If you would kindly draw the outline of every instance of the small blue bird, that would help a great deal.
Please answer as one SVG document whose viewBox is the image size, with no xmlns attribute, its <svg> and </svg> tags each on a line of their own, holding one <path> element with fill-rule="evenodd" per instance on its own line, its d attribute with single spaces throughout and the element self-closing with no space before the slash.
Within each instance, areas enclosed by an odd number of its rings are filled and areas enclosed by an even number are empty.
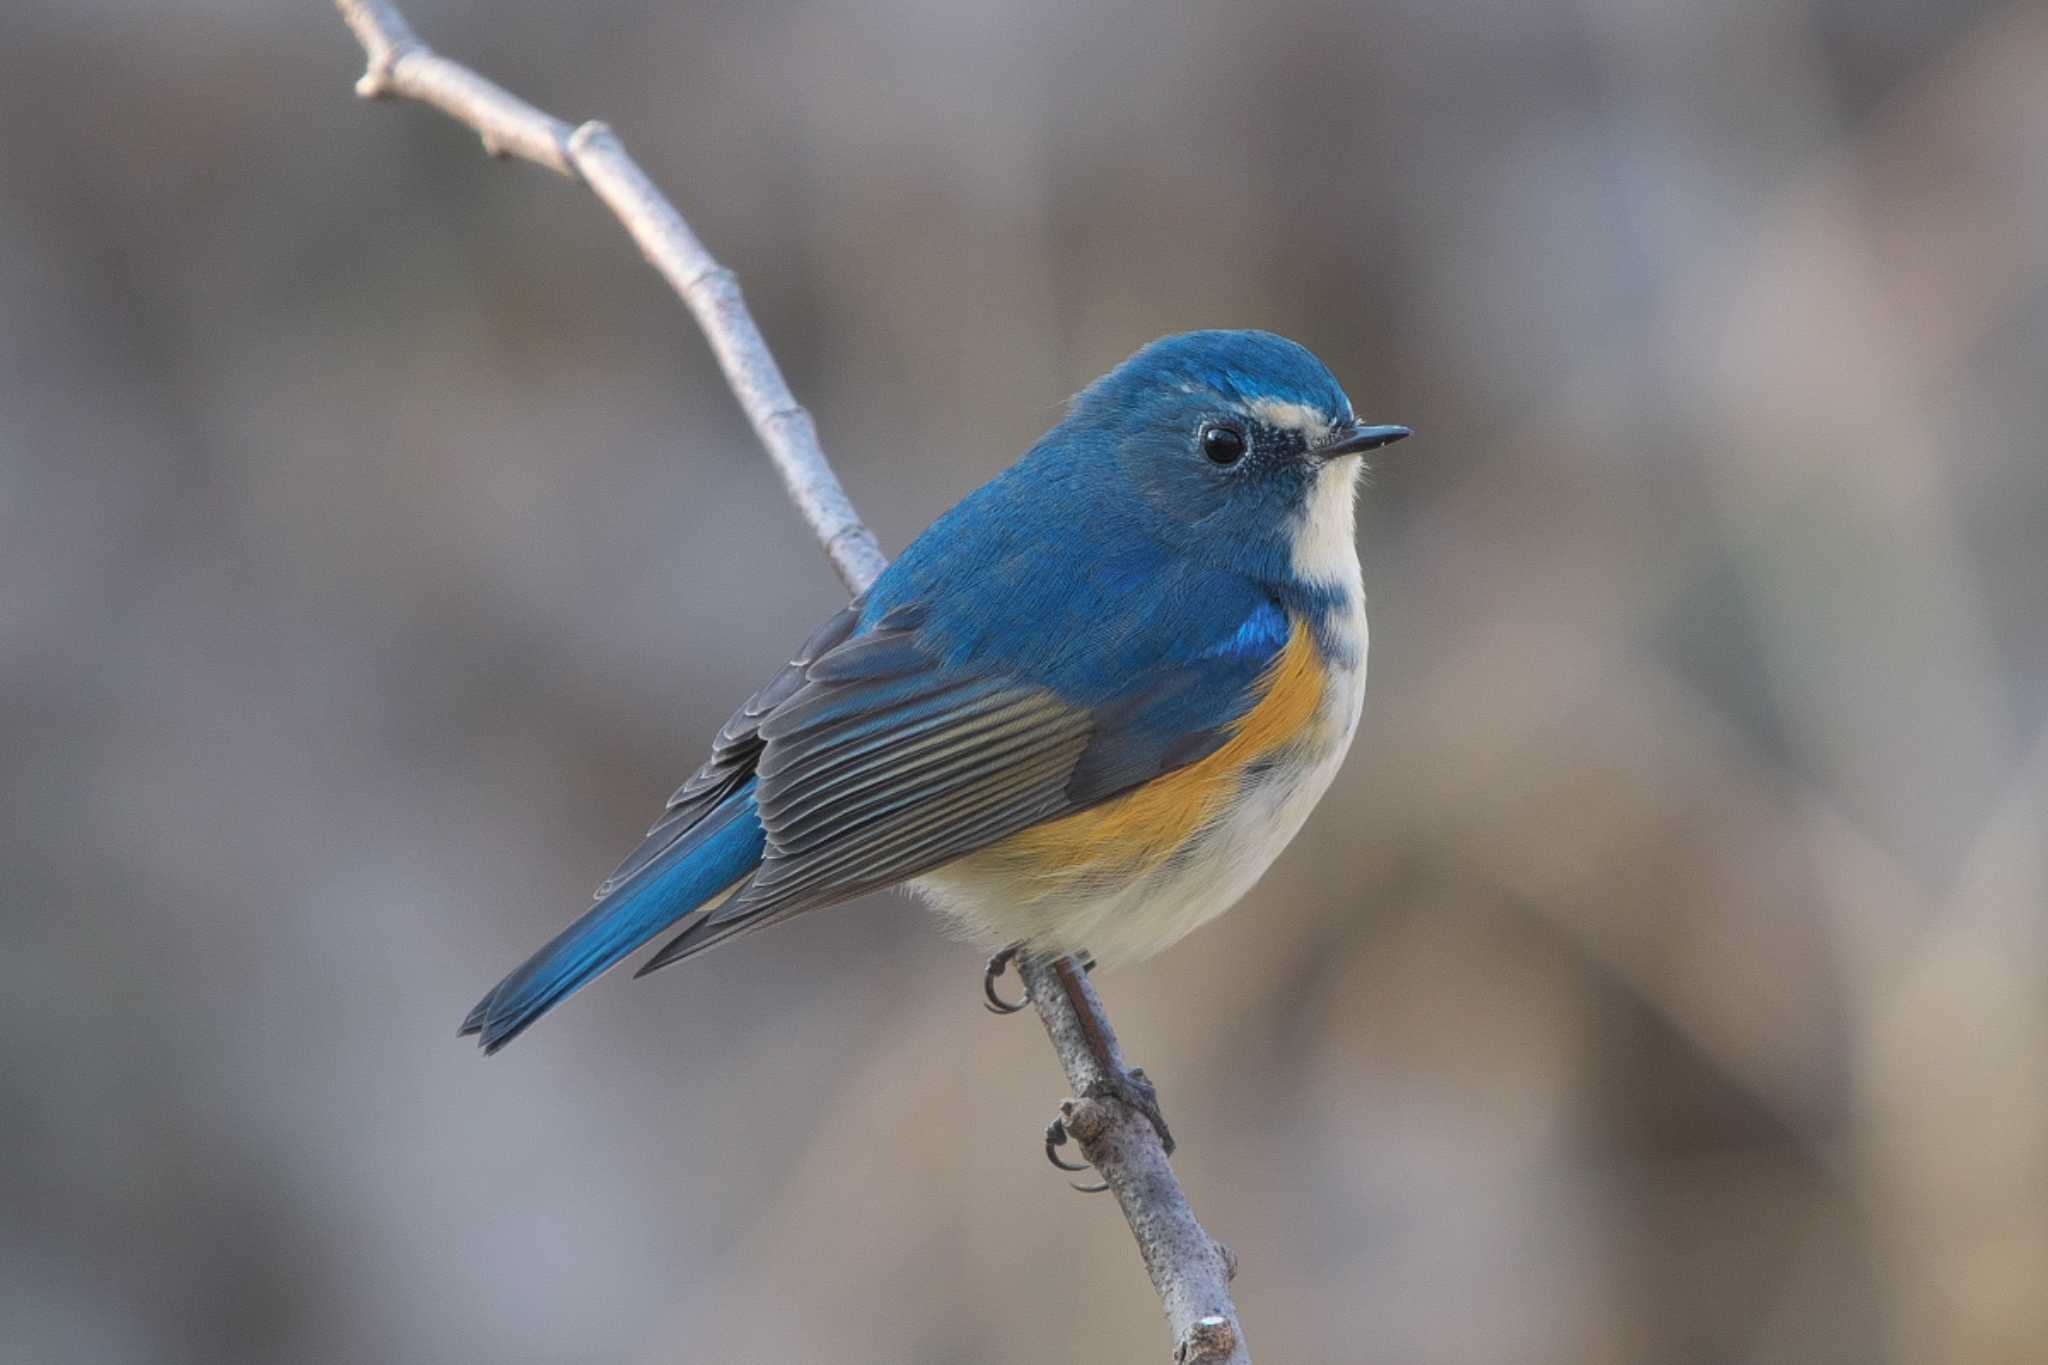
<svg viewBox="0 0 2048 1365">
<path fill-rule="evenodd" d="M 1032 954 L 1088 953 L 1107 963 L 1158 952 L 1234 904 L 1284 848 L 1332 780 L 1361 715 L 1368 636 L 1352 509 L 1362 454 L 1410 435 L 1405 427 L 1361 424 L 1332 373 L 1302 346 L 1263 331 L 1200 331 L 1157 340 L 1083 391 L 1064 419 L 1012 466 L 939 519 L 732 717 L 643 841 L 598 889 L 596 905 L 490 991 L 461 1026 L 494 1053 L 561 1000 L 667 930 L 682 929 L 639 970 L 642 975 L 743 933 L 893 885 L 911 885 L 975 940 Z"/>
</svg>

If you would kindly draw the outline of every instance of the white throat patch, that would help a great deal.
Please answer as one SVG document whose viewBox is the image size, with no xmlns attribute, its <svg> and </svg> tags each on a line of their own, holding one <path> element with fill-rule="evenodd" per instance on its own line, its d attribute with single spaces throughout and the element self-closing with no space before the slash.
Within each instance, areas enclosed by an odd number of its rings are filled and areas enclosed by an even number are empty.
<svg viewBox="0 0 2048 1365">
<path fill-rule="evenodd" d="M 1292 568 L 1302 579 L 1332 588 L 1363 590 L 1355 544 L 1355 495 L 1362 461 L 1354 457 L 1340 457 L 1322 464 L 1293 532 Z M 1310 448 L 1323 443 L 1332 435 L 1332 417 L 1305 404 L 1259 398 L 1246 404 L 1248 414 L 1270 427 L 1298 432 Z"/>
<path fill-rule="evenodd" d="M 1355 543 L 1355 500 L 1362 459 L 1346 455 L 1321 464 L 1293 531 L 1292 566 L 1298 577 L 1317 584 L 1362 592 L 1362 576 Z"/>
</svg>

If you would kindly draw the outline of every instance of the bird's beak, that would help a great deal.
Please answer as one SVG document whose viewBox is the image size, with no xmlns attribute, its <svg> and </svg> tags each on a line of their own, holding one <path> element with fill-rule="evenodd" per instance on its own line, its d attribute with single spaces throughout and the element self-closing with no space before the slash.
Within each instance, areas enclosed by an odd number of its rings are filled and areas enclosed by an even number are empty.
<svg viewBox="0 0 2048 1365">
<path fill-rule="evenodd" d="M 1312 453 L 1318 458 L 1324 460 L 1371 451 L 1405 439 L 1413 433 L 1408 427 L 1396 425 L 1361 425 L 1352 427 L 1327 444 L 1315 448 Z"/>
</svg>

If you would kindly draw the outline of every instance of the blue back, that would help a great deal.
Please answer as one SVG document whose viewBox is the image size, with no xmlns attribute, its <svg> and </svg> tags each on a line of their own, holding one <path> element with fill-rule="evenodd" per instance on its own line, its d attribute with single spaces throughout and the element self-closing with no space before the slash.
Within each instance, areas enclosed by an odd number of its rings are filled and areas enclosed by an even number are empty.
<svg viewBox="0 0 2048 1365">
<path fill-rule="evenodd" d="M 1238 651 L 1263 662 L 1285 637 L 1285 611 L 1318 616 L 1331 591 L 1299 582 L 1291 569 L 1293 529 L 1311 473 L 1292 461 L 1251 473 L 1217 471 L 1190 450 L 1205 421 L 1240 417 L 1245 404 L 1285 402 L 1348 420 L 1350 402 L 1321 362 L 1299 345 L 1268 333 L 1206 331 L 1171 337 L 1148 346 L 1077 396 L 1071 413 L 1022 458 L 931 525 L 873 585 L 862 625 L 910 603 L 930 608 L 921 641 L 950 668 L 1013 670 L 1081 706 L 1106 703 L 1155 670 Z"/>
</svg>

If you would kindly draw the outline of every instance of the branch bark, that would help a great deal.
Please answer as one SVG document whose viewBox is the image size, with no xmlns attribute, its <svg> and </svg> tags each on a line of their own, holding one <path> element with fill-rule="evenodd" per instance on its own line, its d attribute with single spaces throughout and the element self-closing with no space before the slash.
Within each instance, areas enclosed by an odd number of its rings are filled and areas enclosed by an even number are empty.
<svg viewBox="0 0 2048 1365">
<path fill-rule="evenodd" d="M 604 123 L 592 121 L 573 128 L 471 70 L 432 51 L 418 39 L 396 6 L 385 0 L 336 0 L 338 8 L 366 53 L 367 66 L 355 89 L 365 99 L 407 98 L 435 107 L 478 133 L 489 156 L 525 159 L 585 184 L 602 200 L 690 310 L 790 495 L 848 588 L 857 593 L 878 575 L 888 561 L 856 512 L 822 451 L 811 416 L 796 400 L 745 304 L 734 273 L 719 263 Z"/>
<path fill-rule="evenodd" d="M 1178 1365 L 1250 1365 L 1249 1352 L 1228 1287 L 1235 1272 L 1234 1257 L 1200 1225 L 1172 1169 L 1161 1136 L 1148 1116 L 1108 1091 L 1131 1074 L 1105 1010 L 1087 976 L 1070 961 L 1019 961 L 1020 971 L 1031 1001 L 1046 1028 L 1074 1096 L 1061 1105 L 1061 1121 L 1117 1199 L 1137 1243 L 1174 1335 Z"/>
<path fill-rule="evenodd" d="M 336 0 L 336 6 L 366 54 L 367 66 L 355 89 L 365 99 L 405 98 L 432 106 L 475 131 L 491 157 L 525 159 L 585 185 L 602 200 L 691 312 L 794 503 L 850 592 L 863 591 L 888 563 L 828 463 L 809 413 L 796 400 L 743 300 L 735 275 L 712 256 L 685 220 L 602 122 L 572 127 L 421 42 L 396 6 L 387 0 Z M 1025 962 L 1022 975 L 1075 1096 L 1062 1105 L 1062 1123 L 1117 1197 L 1166 1312 L 1179 1365 L 1249 1365 L 1249 1355 L 1227 1286 L 1234 1269 L 1228 1253 L 1201 1228 L 1173 1172 L 1160 1135 L 1148 1117 L 1113 1092 L 1128 1074 L 1105 1010 L 1085 975 L 1069 962 Z"/>
</svg>

